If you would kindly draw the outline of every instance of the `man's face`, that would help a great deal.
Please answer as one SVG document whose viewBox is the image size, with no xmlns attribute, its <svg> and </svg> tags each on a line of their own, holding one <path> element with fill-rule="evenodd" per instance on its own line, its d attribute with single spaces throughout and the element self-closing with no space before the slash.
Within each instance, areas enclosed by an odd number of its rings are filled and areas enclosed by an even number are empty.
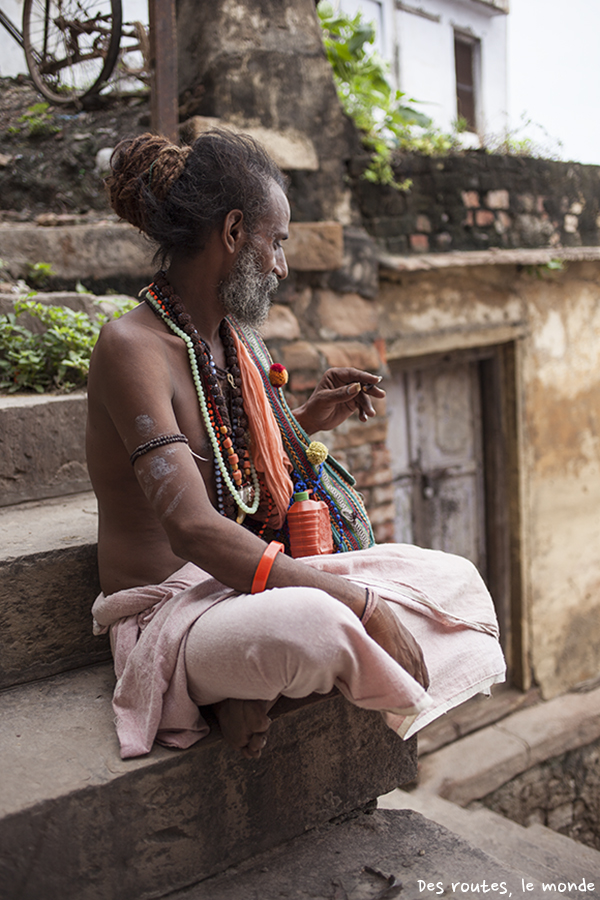
<svg viewBox="0 0 600 900">
<path fill-rule="evenodd" d="M 276 183 L 272 182 L 270 187 L 269 208 L 252 235 L 248 236 L 228 277 L 220 286 L 219 293 L 226 313 L 234 316 L 243 323 L 256 327 L 265 321 L 271 306 L 271 299 L 280 281 L 287 277 L 288 271 L 282 244 L 288 237 L 290 210 L 286 195 Z"/>
</svg>

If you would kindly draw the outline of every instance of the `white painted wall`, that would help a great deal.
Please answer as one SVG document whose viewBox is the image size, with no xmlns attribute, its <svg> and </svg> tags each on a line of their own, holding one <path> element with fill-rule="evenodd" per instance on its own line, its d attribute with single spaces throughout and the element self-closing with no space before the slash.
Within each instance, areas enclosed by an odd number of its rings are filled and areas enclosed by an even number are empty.
<svg viewBox="0 0 600 900">
<path fill-rule="evenodd" d="M 483 131 L 501 137 L 506 130 L 517 139 L 529 138 L 541 154 L 585 163 L 600 164 L 600 53 L 597 48 L 600 31 L 600 3 L 581 0 L 510 0 L 510 14 L 487 17 L 474 0 L 406 0 L 406 4 L 441 16 L 439 24 L 400 10 L 394 27 L 398 40 L 398 59 L 389 48 L 389 38 L 383 44 L 385 54 L 399 74 L 400 88 L 428 105 L 424 107 L 439 127 L 448 128 L 454 117 L 454 75 L 451 40 L 447 25 L 454 24 L 462 27 L 469 18 L 474 34 L 483 41 L 482 80 L 484 115 Z M 353 12 L 357 6 L 363 7 L 367 17 L 374 18 L 371 9 L 375 0 L 338 0 L 343 8 Z M 379 17 L 388 29 L 395 0 L 376 0 L 383 10 Z M 506 41 L 506 58 L 502 48 Z"/>
<path fill-rule="evenodd" d="M 432 118 L 437 127 L 450 131 L 457 116 L 454 56 L 454 29 L 464 31 L 481 41 L 481 63 L 479 80 L 478 129 L 483 135 L 494 132 L 504 132 L 507 124 L 506 16 L 474 0 L 407 0 L 403 9 L 396 9 L 395 0 L 336 0 L 343 10 L 351 14 L 360 7 L 367 19 L 382 22 L 387 33 L 381 44 L 399 88 L 412 98 L 422 102 L 420 109 Z"/>
</svg>

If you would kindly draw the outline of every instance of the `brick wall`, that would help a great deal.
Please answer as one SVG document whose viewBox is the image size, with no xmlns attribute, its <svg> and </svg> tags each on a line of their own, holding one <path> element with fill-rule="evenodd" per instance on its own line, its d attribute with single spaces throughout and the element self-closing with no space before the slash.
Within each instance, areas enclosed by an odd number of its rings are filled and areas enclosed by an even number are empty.
<svg viewBox="0 0 600 900">
<path fill-rule="evenodd" d="M 355 159 L 352 166 L 354 195 L 365 227 L 372 236 L 391 253 L 447 252 L 453 250 L 479 250 L 491 248 L 566 247 L 600 244 L 600 167 L 520 157 L 494 156 L 479 151 L 438 158 L 404 154 L 395 167 L 397 180 L 412 179 L 412 185 L 406 193 L 372 184 L 359 177 L 364 162 Z"/>
</svg>

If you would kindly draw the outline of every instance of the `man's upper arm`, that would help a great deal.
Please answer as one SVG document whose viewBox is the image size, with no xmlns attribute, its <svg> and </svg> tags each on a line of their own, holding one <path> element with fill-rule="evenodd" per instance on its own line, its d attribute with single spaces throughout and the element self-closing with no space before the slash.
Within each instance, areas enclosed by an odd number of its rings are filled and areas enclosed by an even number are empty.
<svg viewBox="0 0 600 900">
<path fill-rule="evenodd" d="M 160 342 L 151 332 L 145 344 L 133 330 L 105 326 L 96 346 L 90 370 L 89 388 L 91 401 L 102 405 L 113 423 L 128 453 L 132 453 L 137 447 L 160 435 L 181 433 L 174 410 L 172 375 Z M 214 511 L 210 503 L 202 477 L 188 447 L 182 443 L 172 443 L 154 450 L 135 461 L 134 471 L 140 485 L 166 530 L 187 527 L 203 513 Z"/>
</svg>

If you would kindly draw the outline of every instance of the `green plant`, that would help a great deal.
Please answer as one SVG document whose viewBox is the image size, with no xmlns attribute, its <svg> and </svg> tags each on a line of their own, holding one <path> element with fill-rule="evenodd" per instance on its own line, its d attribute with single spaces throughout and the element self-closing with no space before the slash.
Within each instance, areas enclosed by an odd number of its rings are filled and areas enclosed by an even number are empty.
<svg viewBox="0 0 600 900">
<path fill-rule="evenodd" d="M 39 102 L 30 107 L 18 118 L 17 122 L 26 129 L 28 136 L 34 138 L 55 134 L 60 131 L 60 127 L 54 122 L 53 115 L 47 111 L 50 109 L 48 102 Z"/>
<path fill-rule="evenodd" d="M 360 11 L 354 18 L 335 11 L 331 3 L 320 2 L 318 9 L 326 53 L 332 68 L 338 94 L 345 112 L 351 117 L 362 134 L 363 143 L 372 153 L 371 163 L 363 175 L 367 180 L 391 185 L 399 190 L 407 190 L 411 182 L 397 183 L 391 166 L 392 150 L 407 139 L 412 126 L 431 128 L 431 119 L 407 104 L 404 93 L 395 89 L 389 80 L 389 67 L 372 48 L 375 36 L 374 24 L 364 22 Z M 412 104 L 418 101 L 408 100 Z"/>
<path fill-rule="evenodd" d="M 55 273 L 50 263 L 41 262 L 33 263 L 26 263 L 26 279 L 28 284 L 35 288 L 41 288 L 47 286 L 49 280 Z"/>
<path fill-rule="evenodd" d="M 14 311 L 0 316 L 0 388 L 11 393 L 22 390 L 31 390 L 41 393 L 48 390 L 70 391 L 85 385 L 89 368 L 90 357 L 101 327 L 110 318 L 117 318 L 136 305 L 135 301 L 113 300 L 116 310 L 110 316 L 102 312 L 93 318 L 84 312 L 78 312 L 62 306 L 52 306 L 28 298 L 14 302 Z M 39 333 L 34 332 L 19 317 L 24 313 L 41 323 L 43 330 Z"/>
<path fill-rule="evenodd" d="M 546 263 L 542 263 L 535 265 L 529 265 L 524 267 L 527 274 L 540 280 L 543 280 L 545 273 L 552 275 L 556 272 L 560 272 L 566 270 L 566 261 L 560 258 L 552 258 Z"/>
</svg>

